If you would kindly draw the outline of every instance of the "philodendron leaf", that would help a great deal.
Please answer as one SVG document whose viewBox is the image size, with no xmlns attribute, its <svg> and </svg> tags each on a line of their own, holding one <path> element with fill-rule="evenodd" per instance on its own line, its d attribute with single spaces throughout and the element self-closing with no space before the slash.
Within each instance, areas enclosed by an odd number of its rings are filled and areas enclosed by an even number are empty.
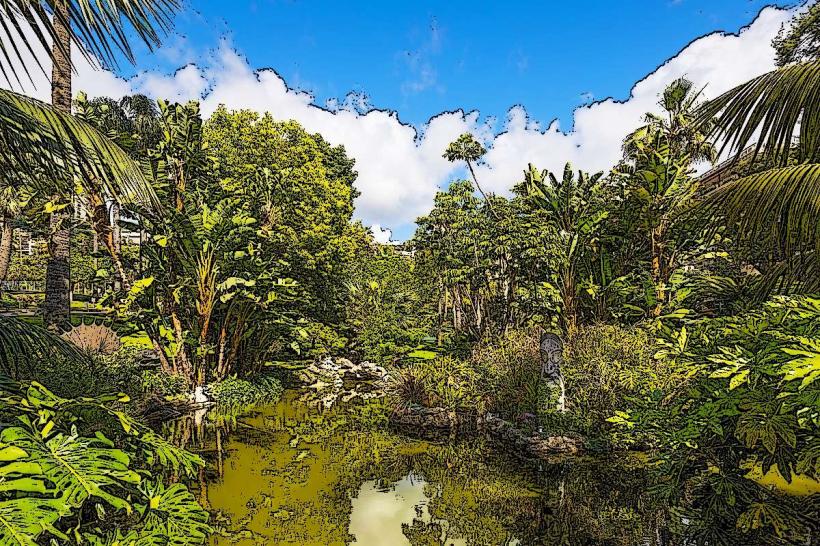
<svg viewBox="0 0 820 546">
<path fill-rule="evenodd" d="M 145 531 L 159 533 L 167 537 L 167 544 L 173 546 L 193 546 L 203 544 L 212 529 L 208 524 L 209 514 L 197 502 L 195 498 L 183 484 L 176 484 L 166 487 L 160 482 L 147 482 L 140 488 L 146 498 L 146 503 L 144 517 Z"/>
<path fill-rule="evenodd" d="M 17 498 L 0 502 L 0 546 L 39 546 L 35 539 L 47 530 L 63 515 L 65 506 L 61 499 L 29 497 Z"/>
<path fill-rule="evenodd" d="M 0 444 L 0 498 L 14 497 L 8 500 L 0 500 L 0 546 L 36 546 L 35 539 L 54 524 L 65 513 L 66 504 L 53 496 L 49 498 L 42 496 L 54 492 L 42 475 L 42 469 L 40 465 L 30 460 L 29 452 L 17 446 Z M 40 495 L 35 497 L 32 493 Z"/>
<path fill-rule="evenodd" d="M 101 499 L 117 509 L 132 510 L 128 501 L 112 492 L 128 484 L 139 484 L 140 476 L 129 468 L 129 456 L 122 451 L 111 447 L 109 442 L 103 437 L 95 438 L 80 437 L 75 433 L 68 435 L 59 433 L 46 440 L 21 427 L 13 427 L 4 430 L 0 436 L 0 442 L 22 449 L 29 454 L 29 460 L 39 464 L 43 476 L 52 482 L 61 496 L 62 501 L 71 507 L 79 507 L 90 497 Z"/>
</svg>

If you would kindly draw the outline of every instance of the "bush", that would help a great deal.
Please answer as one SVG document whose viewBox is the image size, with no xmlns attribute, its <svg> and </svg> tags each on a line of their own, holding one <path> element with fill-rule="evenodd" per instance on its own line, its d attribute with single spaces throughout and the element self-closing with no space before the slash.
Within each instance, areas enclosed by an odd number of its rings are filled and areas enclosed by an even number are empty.
<svg viewBox="0 0 820 546">
<path fill-rule="evenodd" d="M 569 409 L 587 431 L 600 431 L 609 427 L 606 421 L 618 411 L 628 411 L 638 399 L 665 391 L 675 380 L 675 374 L 667 361 L 654 359 L 653 354 L 653 343 L 647 331 L 636 327 L 628 328 L 612 325 L 595 325 L 580 328 L 564 349 L 565 361 L 563 368 Z"/>
<path fill-rule="evenodd" d="M 208 392 L 216 401 L 219 409 L 233 411 L 245 409 L 263 403 L 268 403 L 276 401 L 281 397 L 283 390 L 281 383 L 278 379 L 268 376 L 259 376 L 250 381 L 234 377 L 230 377 L 218 382 L 208 384 Z"/>
<path fill-rule="evenodd" d="M 0 540 L 1 544 L 67 544 L 71 542 L 97 544 L 203 544 L 212 530 L 208 524 L 209 516 L 183 484 L 174 483 L 180 475 L 192 479 L 204 464 L 202 459 L 174 446 L 120 410 L 122 400 L 115 397 L 68 399 L 57 396 L 38 383 L 17 383 L 4 378 L 0 383 L 0 418 L 10 424 L 0 432 L 0 479 L 3 483 L 0 498 L 3 513 Z"/>
<path fill-rule="evenodd" d="M 149 396 L 152 394 L 167 398 L 179 396 L 188 392 L 188 385 L 186 379 L 180 375 L 170 374 L 156 370 L 147 370 L 142 372 L 141 380 L 143 393 Z"/>
<path fill-rule="evenodd" d="M 31 362 L 26 370 L 20 374 L 20 379 L 35 380 L 44 384 L 53 385 L 53 391 L 60 396 L 70 397 L 91 397 L 118 392 L 126 393 L 132 398 L 140 397 L 143 392 L 141 375 L 138 360 L 139 352 L 122 346 L 118 351 L 110 355 L 89 355 L 82 359 L 67 359 L 58 355 L 48 359 Z"/>
<path fill-rule="evenodd" d="M 310 357 L 319 359 L 329 356 L 335 356 L 341 353 L 347 344 L 347 339 L 338 333 L 334 328 L 318 322 L 309 322 L 303 329 L 305 339 L 305 343 L 310 343 L 309 347 L 304 353 Z"/>
<path fill-rule="evenodd" d="M 455 411 L 483 411 L 486 406 L 486 391 L 482 386 L 484 382 L 472 363 L 450 357 L 441 357 L 434 360 L 419 361 L 400 370 L 391 390 L 391 397 L 394 407 L 403 409 L 414 405 L 431 408 L 443 408 Z"/>
<path fill-rule="evenodd" d="M 485 377 L 488 394 L 488 410 L 508 418 L 516 419 L 527 413 L 536 414 L 538 409 L 538 384 L 540 377 L 541 363 L 539 349 L 539 337 L 535 332 L 530 333 L 523 331 L 512 331 L 496 342 L 482 344 L 475 347 L 470 359 L 474 368 Z"/>
</svg>

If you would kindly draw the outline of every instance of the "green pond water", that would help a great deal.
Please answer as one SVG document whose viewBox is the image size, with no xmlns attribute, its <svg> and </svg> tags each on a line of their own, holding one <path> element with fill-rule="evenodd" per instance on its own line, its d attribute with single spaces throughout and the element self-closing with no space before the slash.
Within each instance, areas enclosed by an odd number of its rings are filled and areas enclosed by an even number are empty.
<svg viewBox="0 0 820 546">
<path fill-rule="evenodd" d="M 378 546 L 421 545 L 635 545 L 656 546 L 676 544 L 667 530 L 669 517 L 647 494 L 648 476 L 636 458 L 557 460 L 551 463 L 530 461 L 512 455 L 480 438 L 418 439 L 391 429 L 386 422 L 384 408 L 379 401 L 341 406 L 322 411 L 299 400 L 300 394 L 288 390 L 280 402 L 231 418 L 192 416 L 173 424 L 169 432 L 176 440 L 203 455 L 208 463 L 194 486 L 202 503 L 214 511 L 217 530 L 212 545 L 344 545 Z"/>
</svg>

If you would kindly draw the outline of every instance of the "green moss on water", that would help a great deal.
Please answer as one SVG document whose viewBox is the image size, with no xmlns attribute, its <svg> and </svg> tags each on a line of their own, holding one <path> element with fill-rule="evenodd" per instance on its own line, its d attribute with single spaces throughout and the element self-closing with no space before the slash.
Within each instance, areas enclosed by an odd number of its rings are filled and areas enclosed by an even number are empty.
<svg viewBox="0 0 820 546">
<path fill-rule="evenodd" d="M 529 462 L 493 447 L 480 438 L 413 438 L 388 427 L 387 408 L 379 401 L 323 411 L 300 402 L 300 394 L 288 390 L 280 401 L 232 419 L 203 420 L 198 426 L 193 416 L 174 424 L 168 434 L 202 453 L 209 463 L 200 480 L 200 497 L 215 513 L 220 533 L 211 544 L 359 545 L 446 544 L 465 545 L 587 543 L 631 546 L 654 532 L 662 512 L 647 498 L 645 472 L 634 465 L 603 464 L 597 459 L 549 464 Z"/>
</svg>

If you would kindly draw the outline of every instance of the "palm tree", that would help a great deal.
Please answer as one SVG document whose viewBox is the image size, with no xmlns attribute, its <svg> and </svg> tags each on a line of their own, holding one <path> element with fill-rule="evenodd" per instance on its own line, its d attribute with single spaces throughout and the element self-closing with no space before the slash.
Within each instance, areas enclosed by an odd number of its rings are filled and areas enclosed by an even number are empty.
<svg viewBox="0 0 820 546">
<path fill-rule="evenodd" d="M 159 44 L 159 31 L 167 31 L 170 27 L 170 16 L 178 7 L 178 0 L 130 0 L 114 3 L 102 3 L 89 0 L 6 0 L 0 4 L 0 16 L 13 23 L 0 25 L 0 51 L 4 59 L 0 64 L 0 69 L 7 80 L 20 78 L 13 61 L 19 61 L 26 75 L 31 75 L 23 59 L 21 48 L 35 55 L 30 36 L 49 52 L 52 62 L 52 105 L 56 111 L 71 116 L 72 72 L 71 54 L 72 44 L 76 44 L 84 55 L 110 65 L 116 63 L 115 50 L 119 50 L 131 62 L 135 57 L 124 32 L 130 26 L 150 48 Z M 49 257 L 46 280 L 46 300 L 44 306 L 44 321 L 50 328 L 57 328 L 68 321 L 70 314 L 69 215 L 65 200 L 65 191 L 53 192 L 49 234 Z M 30 147 L 22 151 L 22 158 L 32 153 Z M 73 141 L 77 135 L 69 135 Z"/>
<path fill-rule="evenodd" d="M 46 273 L 45 299 L 43 306 L 44 323 L 49 329 L 62 328 L 70 323 L 71 282 L 70 277 L 70 203 L 60 205 L 50 215 L 48 235 L 48 257 Z M 53 21 L 54 29 L 52 53 L 51 103 L 54 108 L 67 114 L 71 115 L 72 85 L 71 36 L 69 4 L 67 0 L 58 0 L 54 10 Z M 63 200 L 61 193 L 55 193 L 52 197 L 52 201 L 55 205 Z"/>
<path fill-rule="evenodd" d="M 785 66 L 740 85 L 704 105 L 698 117 L 702 120 L 714 120 L 711 135 L 722 143 L 723 148 L 736 154 L 754 142 L 754 157 L 762 157 L 771 168 L 738 179 L 715 189 L 706 196 L 704 210 L 710 218 L 721 216 L 736 224 L 740 241 L 753 248 L 767 250 L 773 263 L 769 264 L 767 288 L 773 288 L 778 279 L 786 289 L 808 292 L 820 290 L 820 164 L 820 60 Z"/>
<path fill-rule="evenodd" d="M 493 216 L 498 219 L 496 212 L 493 207 L 492 202 L 480 186 L 474 170 L 473 164 L 477 162 L 486 153 L 486 149 L 469 133 L 465 133 L 459 136 L 457 140 L 449 144 L 443 156 L 446 159 L 451 162 L 462 161 L 466 163 L 472 177 L 473 182 L 489 208 Z"/>
</svg>

